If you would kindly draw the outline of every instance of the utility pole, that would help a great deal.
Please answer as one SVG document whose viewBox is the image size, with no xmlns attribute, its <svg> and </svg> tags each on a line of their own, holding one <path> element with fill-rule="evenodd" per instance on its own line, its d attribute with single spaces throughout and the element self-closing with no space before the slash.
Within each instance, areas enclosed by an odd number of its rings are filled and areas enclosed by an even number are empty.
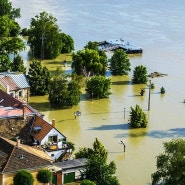
<svg viewBox="0 0 185 185">
<path fill-rule="evenodd" d="M 150 97 L 151 91 L 150 93 L 151 89 L 151 80 L 149 80 L 149 92 L 148 105 L 148 112 L 150 109 Z"/>
<path fill-rule="evenodd" d="M 44 60 L 44 43 L 45 35 L 43 31 L 41 38 L 41 61 Z"/>
</svg>

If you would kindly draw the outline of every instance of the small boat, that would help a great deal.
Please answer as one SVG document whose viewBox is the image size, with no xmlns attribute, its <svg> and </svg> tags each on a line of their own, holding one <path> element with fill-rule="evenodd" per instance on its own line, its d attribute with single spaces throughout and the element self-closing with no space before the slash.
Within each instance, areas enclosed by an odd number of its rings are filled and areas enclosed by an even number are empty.
<svg viewBox="0 0 185 185">
<path fill-rule="evenodd" d="M 127 54 L 131 54 L 142 53 L 142 48 L 140 47 L 138 47 L 134 45 L 129 42 L 125 42 L 123 38 L 119 38 L 121 39 L 110 40 L 106 40 L 102 42 L 99 43 L 99 49 L 103 51 L 113 51 L 117 49 L 123 49 Z"/>
</svg>

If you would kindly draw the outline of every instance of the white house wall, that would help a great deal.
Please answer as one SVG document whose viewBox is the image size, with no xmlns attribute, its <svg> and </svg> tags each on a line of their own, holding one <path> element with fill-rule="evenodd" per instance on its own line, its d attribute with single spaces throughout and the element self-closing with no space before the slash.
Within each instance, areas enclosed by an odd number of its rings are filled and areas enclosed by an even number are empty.
<svg viewBox="0 0 185 185">
<path fill-rule="evenodd" d="M 41 145 L 43 145 L 48 142 L 48 140 L 49 136 L 53 136 L 57 135 L 58 137 L 58 141 L 65 139 L 64 138 L 64 136 L 54 128 L 43 138 L 43 139 L 40 144 Z"/>
</svg>

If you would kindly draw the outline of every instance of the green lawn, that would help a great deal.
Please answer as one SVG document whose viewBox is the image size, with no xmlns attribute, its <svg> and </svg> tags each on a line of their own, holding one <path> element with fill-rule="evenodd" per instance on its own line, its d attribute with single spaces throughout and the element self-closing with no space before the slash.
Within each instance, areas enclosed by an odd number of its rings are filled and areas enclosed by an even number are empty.
<svg viewBox="0 0 185 185">
<path fill-rule="evenodd" d="M 43 66 L 46 66 L 48 70 L 52 73 L 54 73 L 54 70 L 55 72 L 57 68 L 61 69 L 64 65 L 64 61 L 68 62 L 66 63 L 71 63 L 72 59 L 72 55 L 70 54 L 63 54 L 59 55 L 56 59 L 47 60 L 43 60 L 42 62 Z"/>
</svg>

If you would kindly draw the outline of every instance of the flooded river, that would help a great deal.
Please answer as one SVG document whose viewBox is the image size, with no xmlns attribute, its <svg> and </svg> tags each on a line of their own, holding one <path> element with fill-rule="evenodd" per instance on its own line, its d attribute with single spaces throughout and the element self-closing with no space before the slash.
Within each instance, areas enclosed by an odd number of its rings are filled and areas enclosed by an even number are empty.
<svg viewBox="0 0 185 185">
<path fill-rule="evenodd" d="M 79 104 L 71 109 L 63 110 L 54 110 L 50 108 L 47 97 L 32 97 L 30 104 L 44 114 L 47 121 L 51 121 L 54 117 L 57 123 L 56 127 L 72 142 L 75 144 L 77 150 L 81 147 L 91 147 L 96 137 L 100 140 L 106 148 L 109 154 L 109 160 L 115 160 L 117 167 L 117 175 L 122 185 L 151 185 L 151 175 L 155 170 L 156 156 L 163 151 L 162 144 L 166 141 L 176 138 L 185 136 L 185 104 L 183 103 L 185 98 L 185 49 L 185 2 L 181 0 L 174 1 L 170 0 L 166 0 L 162 1 L 158 0 L 133 0 L 129 1 L 123 0 L 112 0 L 108 1 L 102 0 L 87 1 L 81 0 L 77 1 L 73 0 L 26 0 L 12 0 L 14 7 L 21 7 L 22 17 L 19 22 L 22 27 L 28 27 L 31 18 L 43 11 L 50 13 L 58 19 L 58 25 L 65 33 L 69 34 L 74 38 L 76 51 L 80 49 L 89 41 L 98 41 L 123 37 L 127 40 L 143 48 L 143 55 L 129 56 L 132 68 L 138 65 L 143 65 L 147 67 L 148 74 L 155 71 L 167 74 L 165 77 L 150 79 L 155 85 L 155 89 L 151 91 L 150 112 L 148 109 L 149 93 L 147 88 L 144 96 L 139 96 L 140 89 L 144 86 L 131 84 L 132 70 L 129 76 L 115 77 L 110 76 L 112 83 L 111 89 L 112 93 L 109 99 L 95 100 L 87 100 L 83 98 Z M 147 129 L 128 129 L 128 123 L 130 107 L 135 107 L 137 103 L 146 113 L 149 121 Z M 124 138 L 126 141 L 126 153 L 123 152 L 123 147 L 117 142 Z M 74 119 L 74 111 L 81 111 L 82 115 Z M 163 95 L 160 94 L 160 89 L 163 86 L 167 92 Z"/>
</svg>

